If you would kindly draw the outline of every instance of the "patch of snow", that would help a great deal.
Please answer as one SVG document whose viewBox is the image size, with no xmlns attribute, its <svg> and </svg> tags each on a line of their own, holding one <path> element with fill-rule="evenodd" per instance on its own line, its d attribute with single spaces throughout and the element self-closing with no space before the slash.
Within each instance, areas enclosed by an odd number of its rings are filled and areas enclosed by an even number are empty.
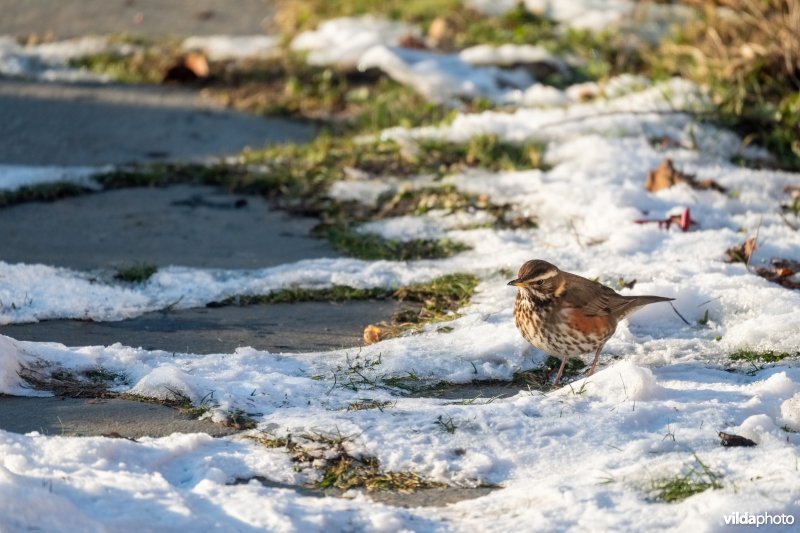
<svg viewBox="0 0 800 533">
<path fill-rule="evenodd" d="M 97 183 L 91 178 L 97 174 L 109 171 L 111 167 L 88 167 L 38 166 L 0 164 L 0 191 L 10 191 L 25 187 L 47 184 L 68 182 L 91 188 L 97 188 Z"/>
<path fill-rule="evenodd" d="M 313 65 L 336 65 L 347 68 L 355 68 L 366 51 L 376 45 L 397 46 L 405 36 L 417 37 L 421 35 L 419 29 L 414 26 L 401 22 L 391 21 L 371 16 L 361 17 L 344 17 L 325 21 L 315 30 L 305 32 L 295 37 L 291 44 L 292 50 L 308 52 L 308 62 Z"/>
<path fill-rule="evenodd" d="M 19 371 L 22 369 L 23 365 L 27 365 L 31 362 L 25 352 L 18 347 L 15 340 L 0 334 L 0 394 L 27 395 L 31 393 L 31 389 L 25 389 L 19 375 Z"/>
<path fill-rule="evenodd" d="M 7 36 L 0 36 L 0 75 L 37 79 L 47 81 L 108 81 L 108 77 L 99 75 L 80 69 L 76 69 L 69 66 L 69 60 L 108 50 L 110 46 L 106 38 L 88 36 L 57 42 L 26 46 L 19 45 L 13 37 Z"/>
<path fill-rule="evenodd" d="M 20 362 L 44 361 L 76 372 L 99 366 L 128 378 L 119 388 L 159 397 L 175 387 L 193 398 L 212 398 L 211 419 L 220 420 L 232 409 L 255 414 L 260 429 L 276 436 L 328 433 L 348 436 L 351 453 L 375 456 L 384 470 L 409 471 L 456 486 L 501 485 L 489 495 L 439 508 L 405 509 L 372 503 L 367 496 L 347 494 L 347 498 L 311 498 L 291 489 L 232 481 L 260 476 L 273 482 L 298 484 L 317 479 L 315 471 L 296 472 L 283 449 L 269 450 L 243 439 L 182 435 L 133 442 L 117 439 L 0 434 L 0 515 L 11 530 L 34 526 L 49 530 L 175 527 L 198 529 L 214 522 L 222 528 L 418 530 L 508 530 L 523 524 L 541 524 L 544 530 L 717 530 L 731 511 L 800 514 L 796 466 L 800 435 L 783 429 L 796 429 L 800 373 L 796 358 L 747 373 L 727 356 L 740 347 L 794 353 L 800 345 L 800 291 L 788 290 L 724 260 L 724 252 L 759 227 L 760 245 L 750 263 L 757 266 L 776 256 L 800 260 L 800 233 L 790 230 L 776 210 L 786 185 L 797 184 L 798 174 L 741 168 L 729 161 L 743 150 L 735 134 L 696 121 L 691 112 L 709 105 L 701 90 L 682 79 L 643 88 L 631 78 L 620 82 L 620 96 L 550 108 L 458 115 L 450 125 L 385 131 L 382 135 L 409 143 L 425 137 L 461 141 L 489 132 L 507 141 L 544 143 L 548 169 L 498 172 L 477 169 L 443 178 L 441 182 L 538 216 L 538 229 L 465 228 L 437 212 L 416 220 L 404 217 L 367 224 L 364 229 L 403 239 L 442 234 L 473 248 L 447 259 L 406 262 L 317 259 L 253 271 L 163 268 L 144 284 L 132 287 L 92 282 L 88 274 L 37 265 L 0 265 L 0 319 L 3 323 L 61 317 L 124 318 L 169 305 L 196 306 L 237 293 L 260 293 L 292 286 L 396 287 L 455 272 L 471 272 L 482 279 L 472 300 L 444 330 L 432 323 L 418 333 L 366 346 L 320 353 L 276 354 L 243 347 L 229 354 L 197 355 L 144 350 L 120 345 L 75 347 L 0 338 L 0 392 L 24 394 L 15 375 Z M 691 325 L 679 321 L 668 304 L 651 305 L 622 322 L 604 350 L 597 373 L 551 392 L 522 390 L 512 397 L 462 402 L 407 396 L 385 384 L 387 378 L 406 379 L 416 384 L 511 379 L 517 371 L 539 367 L 546 357 L 519 336 L 513 321 L 514 288 L 506 286 L 511 271 L 534 256 L 607 284 L 636 279 L 636 286 L 621 293 L 669 295 Z M 644 187 L 645 175 L 668 156 L 681 171 L 717 181 L 735 194 L 693 190 L 684 185 L 650 194 Z M 721 485 L 672 504 L 653 501 L 653 485 L 699 469 L 698 460 L 716 474 Z M 639 218 L 659 218 L 688 207 L 699 225 L 688 232 L 633 223 Z M 742 434 L 760 443 L 756 447 L 728 449 L 719 444 L 718 431 Z M 365 398 L 393 403 L 385 409 L 349 411 L 349 404 Z M 339 186 L 338 195 L 363 184 L 355 178 Z M 360 374 L 350 371 L 357 361 L 370 362 Z M 653 140 L 667 136 L 674 141 L 666 148 Z"/>
<path fill-rule="evenodd" d="M 562 72 L 566 72 L 568 67 L 565 62 L 541 46 L 505 44 L 500 46 L 495 46 L 483 44 L 467 48 L 460 51 L 459 56 L 463 61 L 476 66 L 496 65 L 505 67 L 540 63 L 547 64 Z"/>
<path fill-rule="evenodd" d="M 632 15 L 636 4 L 630 0 L 523 0 L 524 5 L 528 10 L 572 28 L 599 31 L 606 29 L 617 24 L 623 19 Z M 513 9 L 520 3 L 516 0 L 468 0 L 467 5 L 472 8 L 484 13 L 497 16 L 504 14 Z"/>
<path fill-rule="evenodd" d="M 371 233 L 380 235 L 387 239 L 406 242 L 418 239 L 439 239 L 447 236 L 449 230 L 455 230 L 477 226 L 488 225 L 494 222 L 494 218 L 484 211 L 447 213 L 449 212 L 435 210 L 420 216 L 406 216 L 390 218 L 368 222 L 359 226 L 358 231 L 362 233 Z"/>
<path fill-rule="evenodd" d="M 223 60 L 253 58 L 267 58 L 279 53 L 280 37 L 275 35 L 214 35 L 210 36 L 193 36 L 185 39 L 181 45 L 182 49 L 189 51 L 200 50 L 211 60 Z"/>
<path fill-rule="evenodd" d="M 515 93 L 530 86 L 535 81 L 525 69 L 505 70 L 494 67 L 475 67 L 467 63 L 458 54 L 442 54 L 421 50 L 394 47 L 374 46 L 365 52 L 361 57 L 358 64 L 360 70 L 375 68 L 381 69 L 398 82 L 412 87 L 430 101 L 438 103 L 458 104 L 458 98 L 473 98 L 482 97 L 499 103 L 511 101 Z"/>
</svg>

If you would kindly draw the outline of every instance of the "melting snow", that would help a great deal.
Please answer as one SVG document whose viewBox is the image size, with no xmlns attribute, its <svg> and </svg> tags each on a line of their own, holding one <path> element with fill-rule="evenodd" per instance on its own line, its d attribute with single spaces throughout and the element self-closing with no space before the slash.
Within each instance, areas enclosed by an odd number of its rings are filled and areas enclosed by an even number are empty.
<svg viewBox="0 0 800 533">
<path fill-rule="evenodd" d="M 131 442 L 119 439 L 18 435 L 0 431 L 0 515 L 12 531 L 34 524 L 46 530 L 220 527 L 285 531 L 310 529 L 399 530 L 506 530 L 524 524 L 543 530 L 721 529 L 731 511 L 800 514 L 800 486 L 797 482 L 798 447 L 800 416 L 800 372 L 794 360 L 748 372 L 729 372 L 728 353 L 744 347 L 795 353 L 800 345 L 800 292 L 779 287 L 722 258 L 725 250 L 760 228 L 760 247 L 751 260 L 756 265 L 777 256 L 800 260 L 800 233 L 789 228 L 778 213 L 783 187 L 798 182 L 797 174 L 741 168 L 729 162 L 733 155 L 764 155 L 742 145 L 735 134 L 695 121 L 691 113 L 710 105 L 700 89 L 683 80 L 656 85 L 628 76 L 605 86 L 584 86 L 537 97 L 537 107 L 506 113 L 459 114 L 448 126 L 387 130 L 382 136 L 408 142 L 427 137 L 460 141 L 488 132 L 513 142 L 545 143 L 548 169 L 493 173 L 475 170 L 443 179 L 462 190 L 481 193 L 539 217 L 539 228 L 527 230 L 465 229 L 473 219 L 436 212 L 420 219 L 398 218 L 365 225 L 362 230 L 400 239 L 441 235 L 469 244 L 472 250 L 441 260 L 402 262 L 320 259 L 254 271 L 225 271 L 169 267 L 134 289 L 91 281 L 88 274 L 44 266 L 0 263 L 0 322 L 5 323 L 64 317 L 120 319 L 172 304 L 194 307 L 235 293 L 258 293 L 290 286 L 392 287 L 427 280 L 448 272 L 474 272 L 483 279 L 473 300 L 444 334 L 431 325 L 418 335 L 396 338 L 359 349 L 303 354 L 275 354 L 242 348 L 231 354 L 175 354 L 118 345 L 68 348 L 57 344 L 23 342 L 0 336 L 0 393 L 27 394 L 16 375 L 20 365 L 40 360 L 78 370 L 100 366 L 127 376 L 119 388 L 158 398 L 176 389 L 198 401 L 213 392 L 215 420 L 234 408 L 256 414 L 260 428 L 278 435 L 328 431 L 352 436 L 353 452 L 377 456 L 384 469 L 412 471 L 457 486 L 499 485 L 487 496 L 441 508 L 406 510 L 374 503 L 359 494 L 348 499 L 313 498 L 289 489 L 234 481 L 260 476 L 276 483 L 302 484 L 314 475 L 296 471 L 283 451 L 265 449 L 245 439 L 182 435 Z M 404 397 L 389 389 L 365 386 L 355 391 L 341 386 L 342 373 L 355 358 L 372 361 L 367 378 L 414 376 L 421 380 L 465 383 L 475 379 L 503 379 L 540 364 L 545 356 L 527 345 L 513 327 L 513 293 L 500 269 L 513 269 L 534 256 L 608 283 L 636 279 L 636 287 L 621 292 L 670 295 L 692 325 L 682 324 L 667 305 L 653 305 L 626 320 L 608 343 L 597 374 L 550 393 L 524 391 L 511 398 L 460 404 L 438 399 Z M 736 194 L 692 190 L 683 185 L 651 194 L 644 189 L 645 174 L 668 156 L 682 171 L 715 180 Z M 659 481 L 702 471 L 699 461 L 718 476 L 720 486 L 671 505 L 653 500 Z M 640 217 L 657 218 L 688 207 L 700 226 L 688 232 L 632 223 Z M 337 184 L 338 197 L 374 199 L 382 190 L 377 177 Z M 722 448 L 717 431 L 741 434 L 759 443 L 755 448 Z M 347 411 L 348 404 L 363 398 L 396 402 L 384 410 Z M 455 432 L 442 431 L 440 417 L 452 421 Z M 386 55 L 386 62 L 427 61 Z M 364 39 L 374 46 L 377 30 Z"/>
</svg>

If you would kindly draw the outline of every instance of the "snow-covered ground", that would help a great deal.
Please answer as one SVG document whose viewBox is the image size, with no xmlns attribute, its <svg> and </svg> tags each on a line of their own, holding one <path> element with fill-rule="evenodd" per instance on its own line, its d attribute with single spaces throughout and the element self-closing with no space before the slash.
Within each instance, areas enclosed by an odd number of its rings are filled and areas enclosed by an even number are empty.
<svg viewBox="0 0 800 533">
<path fill-rule="evenodd" d="M 522 230 L 468 229 L 470 216 L 433 213 L 418 219 L 394 219 L 371 223 L 362 229 L 399 239 L 444 236 L 469 244 L 472 249 L 447 259 L 406 263 L 323 258 L 255 271 L 224 271 L 169 267 L 137 288 L 92 282 L 89 274 L 45 266 L 0 263 L 0 321 L 6 323 L 63 317 L 119 320 L 169 305 L 196 306 L 234 294 L 264 292 L 290 286 L 397 287 L 452 272 L 473 272 L 482 279 L 475 296 L 446 334 L 431 326 L 423 332 L 355 349 L 303 354 L 276 354 L 247 349 L 212 355 L 176 354 L 119 345 L 75 347 L 0 338 L 0 393 L 29 394 L 16 377 L 19 365 L 44 362 L 75 370 L 100 367 L 126 375 L 119 389 L 157 398 L 178 390 L 196 402 L 213 397 L 212 418 L 240 408 L 255 417 L 261 429 L 277 437 L 317 432 L 349 435 L 349 453 L 375 456 L 386 470 L 409 471 L 455 486 L 499 485 L 491 494 L 440 508 L 403 509 L 374 503 L 364 496 L 316 498 L 287 489 L 233 481 L 260 476 L 281 484 L 313 481 L 316 470 L 297 472 L 283 449 L 267 449 L 243 437 L 212 439 L 203 435 L 176 435 L 159 439 L 76 438 L 0 432 L 0 517 L 10 531 L 34 525 L 49 531 L 212 528 L 245 531 L 367 530 L 388 531 L 569 530 L 724 529 L 726 515 L 735 512 L 790 514 L 800 519 L 800 372 L 796 358 L 758 370 L 730 372 L 729 353 L 744 348 L 796 353 L 800 348 L 800 292 L 781 287 L 724 260 L 724 251 L 759 230 L 760 247 L 750 262 L 756 266 L 776 257 L 800 260 L 800 233 L 786 225 L 778 212 L 785 185 L 800 183 L 798 174 L 741 168 L 729 162 L 732 156 L 764 156 L 763 152 L 742 146 L 735 134 L 696 122 L 688 112 L 710 105 L 700 89 L 680 79 L 658 85 L 626 76 L 604 86 L 574 87 L 511 113 L 461 114 L 447 126 L 384 131 L 383 136 L 410 142 L 423 136 L 463 141 L 476 134 L 492 133 L 512 142 L 543 142 L 549 169 L 494 173 L 478 170 L 445 178 L 445 182 L 538 217 L 539 228 Z M 622 324 L 607 345 L 599 373 L 552 392 L 523 391 L 511 398 L 461 404 L 439 399 L 402 397 L 396 390 L 365 385 L 356 392 L 340 385 L 349 363 L 367 360 L 369 380 L 413 375 L 428 381 L 468 382 L 475 379 L 510 379 L 514 372 L 539 366 L 545 355 L 529 347 L 513 327 L 513 291 L 501 269 L 514 269 L 530 258 L 547 259 L 564 269 L 614 284 L 619 277 L 638 282 L 622 293 L 670 295 L 691 326 L 680 321 L 668 305 L 651 305 Z M 693 190 L 684 184 L 652 194 L 643 188 L 646 175 L 668 156 L 682 171 L 719 182 L 729 193 Z M 674 504 L 657 501 L 654 488 L 664 480 L 685 476 L 720 485 Z M 689 207 L 698 225 L 687 232 L 633 223 L 640 218 L 660 219 Z M 373 189 L 361 180 L 338 183 L 336 196 L 374 198 Z M 750 448 L 720 447 L 718 431 L 743 435 L 759 444 Z M 348 404 L 365 398 L 395 402 L 382 410 L 347 411 Z M 567 96 L 588 92 L 599 96 L 588 103 Z M 455 431 L 446 432 L 436 420 L 451 420 Z"/>
</svg>

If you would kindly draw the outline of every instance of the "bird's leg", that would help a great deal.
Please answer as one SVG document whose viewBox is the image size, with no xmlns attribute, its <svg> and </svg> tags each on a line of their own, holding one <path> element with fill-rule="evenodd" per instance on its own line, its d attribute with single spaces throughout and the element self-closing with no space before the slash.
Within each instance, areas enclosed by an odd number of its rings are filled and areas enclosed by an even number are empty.
<svg viewBox="0 0 800 533">
<path fill-rule="evenodd" d="M 595 356 L 589 372 L 588 375 L 589 376 L 593 375 L 594 372 L 599 359 L 599 357 L 604 346 L 604 343 L 597 348 Z"/>
<path fill-rule="evenodd" d="M 553 387 L 558 386 L 561 377 L 565 368 L 565 367 L 568 357 L 564 356 L 562 359 L 562 361 L 553 384 L 555 386 Z"/>
</svg>

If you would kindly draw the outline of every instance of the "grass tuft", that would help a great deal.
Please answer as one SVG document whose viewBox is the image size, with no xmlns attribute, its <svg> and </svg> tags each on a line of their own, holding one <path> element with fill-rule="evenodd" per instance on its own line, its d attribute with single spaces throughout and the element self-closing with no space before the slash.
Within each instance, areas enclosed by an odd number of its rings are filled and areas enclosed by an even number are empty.
<svg viewBox="0 0 800 533">
<path fill-rule="evenodd" d="M 668 503 L 675 503 L 710 489 L 718 490 L 722 488 L 720 481 L 721 475 L 714 472 L 695 455 L 694 457 L 696 464 L 689 467 L 685 473 L 674 477 L 654 481 L 651 486 L 652 498 L 657 501 Z"/>
<path fill-rule="evenodd" d="M 755 363 L 775 363 L 789 357 L 800 355 L 800 352 L 795 353 L 777 352 L 771 350 L 759 351 L 747 348 L 743 348 L 730 354 L 729 357 L 732 361 L 741 361 Z"/>
<path fill-rule="evenodd" d="M 292 287 L 261 295 L 242 295 L 232 296 L 220 301 L 207 304 L 208 307 L 236 306 L 242 306 L 262 304 L 289 303 L 316 301 L 331 301 L 338 302 L 356 300 L 383 299 L 391 297 L 394 291 L 389 289 L 375 288 L 361 289 L 338 285 L 329 288 L 315 289 L 309 289 L 297 287 Z"/>
<path fill-rule="evenodd" d="M 360 233 L 346 227 L 333 227 L 327 231 L 326 236 L 335 250 L 347 256 L 368 260 L 388 260 L 403 261 L 451 257 L 457 253 L 470 249 L 467 245 L 446 238 L 436 239 L 420 239 L 408 241 L 399 241 L 386 239 L 376 234 Z"/>
<path fill-rule="evenodd" d="M 347 408 L 347 412 L 376 409 L 382 412 L 385 408 L 393 407 L 397 403 L 392 401 L 385 401 L 369 399 L 361 399 L 350 403 Z"/>
<path fill-rule="evenodd" d="M 320 479 L 311 486 L 317 489 L 336 489 L 344 491 L 355 488 L 363 488 L 369 491 L 395 491 L 403 493 L 409 493 L 422 489 L 443 487 L 447 485 L 427 480 L 412 472 L 381 471 L 380 464 L 376 457 L 364 455 L 357 456 L 350 453 L 352 437 L 340 434 L 312 433 L 303 434 L 294 439 L 291 434 L 283 438 L 265 434 L 254 439 L 265 446 L 272 448 L 286 448 L 298 470 L 313 468 L 318 469 L 321 473 Z"/>
<path fill-rule="evenodd" d="M 55 396 L 77 398 L 103 398 L 115 396 L 109 389 L 116 384 L 124 383 L 126 379 L 125 375 L 120 373 L 111 371 L 102 367 L 95 367 L 80 371 L 67 370 L 60 367 L 51 368 L 48 364 L 21 366 L 18 374 L 28 387 L 34 390 L 51 391 Z"/>
<path fill-rule="evenodd" d="M 158 267 L 152 264 L 142 263 L 137 264 L 125 267 L 119 267 L 113 276 L 115 280 L 130 283 L 142 283 L 146 281 L 158 271 Z"/>
<path fill-rule="evenodd" d="M 35 185 L 24 186 L 14 190 L 0 191 L 0 208 L 22 203 L 33 202 L 52 202 L 64 198 L 82 195 L 91 192 L 91 189 L 80 185 L 68 182 L 58 182 Z"/>
</svg>

